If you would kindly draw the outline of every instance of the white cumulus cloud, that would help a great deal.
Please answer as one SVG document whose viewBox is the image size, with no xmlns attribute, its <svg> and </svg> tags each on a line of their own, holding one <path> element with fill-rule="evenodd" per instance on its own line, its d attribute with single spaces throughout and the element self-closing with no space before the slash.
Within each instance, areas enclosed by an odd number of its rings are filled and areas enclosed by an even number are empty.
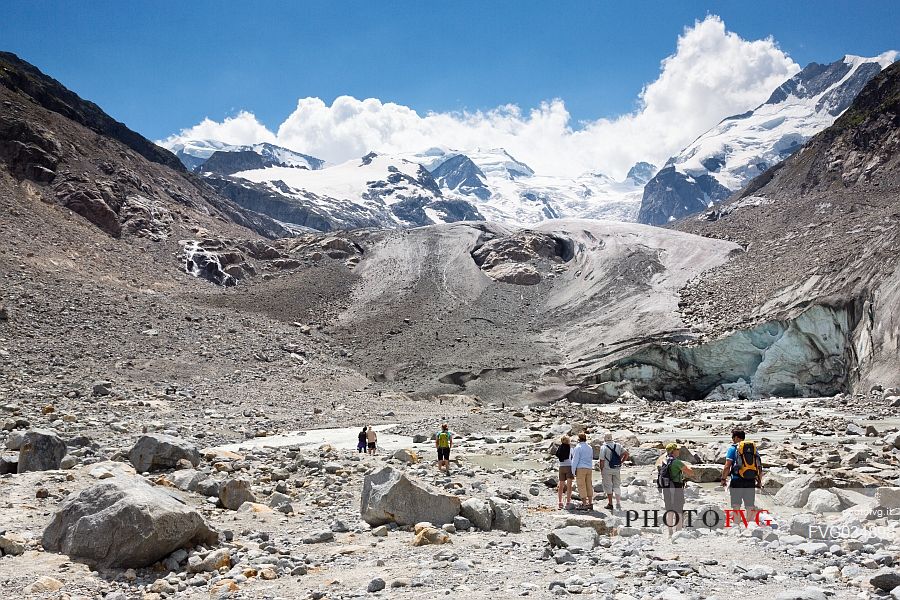
<svg viewBox="0 0 900 600">
<path fill-rule="evenodd" d="M 318 98 L 300 98 L 295 111 L 279 126 L 276 134 L 268 130 L 250 113 L 242 112 L 219 123 L 208 119 L 163 141 L 166 146 L 183 139 L 205 138 L 244 144 L 268 141 L 339 163 L 362 155 L 371 150 L 390 153 L 420 151 L 436 145 L 460 150 L 502 147 L 540 173 L 573 176 L 588 171 L 600 171 L 619 178 L 638 160 L 647 160 L 659 165 L 723 118 L 753 108 L 764 101 L 777 86 L 800 70 L 798 65 L 778 47 L 774 39 L 746 40 L 728 30 L 718 16 L 709 16 L 687 28 L 678 39 L 675 52 L 661 61 L 659 78 L 642 88 L 635 111 L 618 117 L 574 124 L 562 99 L 550 99 L 527 111 L 511 103 L 488 111 L 419 114 L 407 106 L 371 98 L 360 100 L 347 95 L 336 98 L 330 106 Z"/>
<path fill-rule="evenodd" d="M 214 140 L 223 142 L 228 144 L 241 145 L 265 142 L 274 143 L 278 142 L 276 135 L 265 127 L 252 112 L 241 111 L 232 117 L 226 117 L 221 123 L 207 118 L 195 126 L 181 130 L 178 135 L 173 135 L 160 143 L 167 147 L 181 140 Z"/>
</svg>

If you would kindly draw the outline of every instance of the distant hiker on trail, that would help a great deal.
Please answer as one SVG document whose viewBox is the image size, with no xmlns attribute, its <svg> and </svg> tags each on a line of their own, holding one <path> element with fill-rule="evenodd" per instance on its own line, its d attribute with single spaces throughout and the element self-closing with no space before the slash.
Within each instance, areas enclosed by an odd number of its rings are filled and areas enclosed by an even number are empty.
<svg viewBox="0 0 900 600">
<path fill-rule="evenodd" d="M 665 448 L 666 452 L 657 460 L 657 486 L 663 496 L 665 511 L 663 518 L 664 523 L 668 528 L 668 536 L 672 536 L 674 532 L 683 529 L 685 497 L 684 493 L 685 477 L 694 475 L 689 465 L 677 458 L 679 447 L 677 443 L 668 443 Z"/>
<path fill-rule="evenodd" d="M 581 510 L 593 510 L 593 489 L 592 485 L 593 449 L 587 442 L 587 436 L 585 432 L 578 433 L 578 443 L 571 453 L 571 468 L 575 474 L 575 478 L 579 495 L 582 501 Z"/>
<path fill-rule="evenodd" d="M 374 455 L 376 453 L 377 435 L 374 429 L 369 425 L 366 435 L 368 454 Z"/>
<path fill-rule="evenodd" d="M 608 502 L 605 508 L 613 511 L 613 499 L 615 495 L 616 509 L 621 511 L 621 464 L 629 458 L 629 453 L 622 445 L 614 441 L 611 432 L 604 435 L 604 445 L 600 448 L 599 459 L 601 468 L 603 489 L 607 496 Z"/>
<path fill-rule="evenodd" d="M 574 481 L 574 474 L 572 470 L 572 462 L 571 457 L 572 449 L 569 436 L 562 436 L 561 440 L 555 455 L 559 462 L 559 480 L 557 488 L 558 496 L 558 509 L 564 508 L 563 499 L 563 494 L 564 490 L 566 494 L 566 502 L 565 507 L 571 504 L 572 489 Z"/>
<path fill-rule="evenodd" d="M 358 453 L 362 453 L 365 451 L 367 444 L 367 427 L 364 426 L 358 435 L 358 443 L 357 447 Z"/>
<path fill-rule="evenodd" d="M 437 450 L 438 460 L 438 469 L 444 468 L 449 473 L 450 464 L 449 461 L 450 454 L 453 444 L 453 434 L 449 430 L 449 425 L 445 423 L 441 425 L 441 431 L 436 434 L 435 441 L 435 445 Z"/>
<path fill-rule="evenodd" d="M 746 440 L 746 432 L 736 428 L 732 433 L 732 444 L 726 454 L 726 460 L 721 479 L 721 484 L 724 488 L 727 484 L 730 495 L 730 504 L 733 509 L 740 509 L 742 504 L 746 510 L 757 510 L 755 501 L 756 488 L 762 488 L 762 466 L 760 456 L 754 443 Z"/>
</svg>

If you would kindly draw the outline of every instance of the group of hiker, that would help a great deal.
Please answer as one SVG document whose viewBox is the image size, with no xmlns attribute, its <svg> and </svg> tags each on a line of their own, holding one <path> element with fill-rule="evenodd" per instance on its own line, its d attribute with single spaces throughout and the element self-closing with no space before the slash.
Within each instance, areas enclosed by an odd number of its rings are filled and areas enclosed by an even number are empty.
<svg viewBox="0 0 900 600">
<path fill-rule="evenodd" d="M 561 509 L 571 503 L 574 482 L 582 501 L 579 510 L 592 510 L 594 491 L 592 482 L 594 467 L 594 448 L 588 442 L 586 433 L 582 432 L 577 435 L 578 442 L 573 448 L 570 436 L 563 436 L 556 450 L 556 456 L 559 461 L 558 507 Z M 629 458 L 629 454 L 620 443 L 613 441 L 613 434 L 607 433 L 604 437 L 604 442 L 599 451 L 598 465 L 601 473 L 602 488 L 607 498 L 606 509 L 614 510 L 613 500 L 617 509 L 621 509 L 621 467 L 623 462 Z M 565 505 L 563 501 L 564 492 L 566 496 Z"/>
<path fill-rule="evenodd" d="M 439 432 L 434 435 L 435 446 L 438 458 L 437 465 L 439 469 L 445 469 L 449 474 L 450 462 L 450 452 L 453 446 L 453 435 L 449 428 L 449 424 L 443 423 Z M 358 442 L 357 449 L 360 454 L 364 452 L 374 455 L 377 450 L 377 435 L 374 429 L 370 426 L 364 426 L 358 435 Z"/>
<path fill-rule="evenodd" d="M 609 433 L 605 433 L 602 445 L 597 449 L 589 443 L 586 432 L 582 431 L 577 436 L 577 442 L 573 445 L 570 436 L 562 436 L 554 454 L 558 461 L 558 508 L 572 507 L 576 510 L 592 511 L 594 502 L 593 472 L 600 471 L 602 493 L 606 498 L 606 510 L 621 510 L 621 467 L 630 457 L 628 450 Z M 747 439 L 744 430 L 736 429 L 731 432 L 732 444 L 727 450 L 720 483 L 729 490 L 731 509 L 756 510 L 756 489 L 762 488 L 762 463 L 755 444 Z M 670 442 L 655 463 L 657 487 L 662 496 L 665 509 L 663 520 L 670 535 L 684 527 L 685 482 L 695 474 L 690 464 L 680 458 L 682 448 L 675 442 Z M 445 422 L 433 436 L 437 457 L 437 467 L 449 473 L 453 434 Z M 377 449 L 377 433 L 370 425 L 359 431 L 357 451 L 375 455 Z M 581 504 L 573 505 L 572 494 L 577 489 Z"/>
<path fill-rule="evenodd" d="M 358 435 L 358 440 L 357 449 L 358 453 L 365 453 L 373 455 L 376 453 L 377 445 L 377 434 L 372 426 L 364 426 Z"/>
<path fill-rule="evenodd" d="M 601 474 L 602 488 L 607 500 L 606 510 L 621 510 L 621 466 L 629 457 L 628 451 L 621 443 L 614 441 L 611 433 L 605 434 L 602 446 L 597 451 L 588 443 L 586 432 L 577 435 L 577 443 L 573 446 L 569 437 L 563 435 L 555 451 L 559 463 L 558 508 L 572 506 L 573 483 L 582 502 L 575 509 L 589 511 L 593 510 L 594 493 L 593 478 L 595 463 Z M 762 488 L 762 465 L 760 456 L 755 444 L 747 440 L 745 431 L 736 429 L 731 432 L 732 444 L 727 450 L 720 483 L 729 490 L 731 508 L 737 510 L 743 508 L 748 511 L 756 510 L 756 489 Z M 655 463 L 657 471 L 657 487 L 662 496 L 665 509 L 663 520 L 670 535 L 684 527 L 685 483 L 694 473 L 690 464 L 679 458 L 680 448 L 676 442 L 670 442 Z"/>
</svg>

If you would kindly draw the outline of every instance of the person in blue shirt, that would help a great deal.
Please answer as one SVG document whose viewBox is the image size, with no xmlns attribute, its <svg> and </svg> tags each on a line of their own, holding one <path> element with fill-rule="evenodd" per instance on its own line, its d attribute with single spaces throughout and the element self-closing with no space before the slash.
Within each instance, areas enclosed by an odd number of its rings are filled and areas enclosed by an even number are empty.
<svg viewBox="0 0 900 600">
<path fill-rule="evenodd" d="M 579 442 L 572 451 L 571 456 L 571 468 L 574 473 L 577 487 L 579 495 L 582 501 L 581 510 L 593 510 L 593 488 L 592 480 L 593 458 L 593 449 L 587 442 L 587 436 L 585 432 L 578 433 Z"/>
<path fill-rule="evenodd" d="M 726 452 L 726 462 L 722 473 L 721 482 L 722 487 L 728 486 L 730 497 L 730 504 L 733 509 L 740 509 L 743 503 L 745 510 L 756 510 L 756 504 L 755 500 L 756 488 L 762 488 L 762 475 L 761 462 L 756 454 L 754 468 L 747 472 L 748 476 L 742 476 L 738 470 L 738 445 L 746 439 L 746 432 L 736 428 L 732 433 L 732 445 Z"/>
</svg>

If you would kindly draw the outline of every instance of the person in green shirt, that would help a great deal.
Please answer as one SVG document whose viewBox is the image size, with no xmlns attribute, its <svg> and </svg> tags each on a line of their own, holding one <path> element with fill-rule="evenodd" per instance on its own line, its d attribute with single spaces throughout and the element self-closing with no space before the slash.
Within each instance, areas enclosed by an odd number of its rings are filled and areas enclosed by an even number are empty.
<svg viewBox="0 0 900 600">
<path fill-rule="evenodd" d="M 658 472 L 657 485 L 663 496 L 665 511 L 663 521 L 667 527 L 669 536 L 682 529 L 684 520 L 683 514 L 685 501 L 684 490 L 686 477 L 692 476 L 693 472 L 690 465 L 677 458 L 679 448 L 678 444 L 673 442 L 666 445 L 665 452 L 656 462 Z"/>
<path fill-rule="evenodd" d="M 449 430 L 449 425 L 445 423 L 441 427 L 441 431 L 436 434 L 435 443 L 438 455 L 438 469 L 444 468 L 449 474 L 449 463 L 450 451 L 453 445 L 453 434 Z"/>
</svg>

